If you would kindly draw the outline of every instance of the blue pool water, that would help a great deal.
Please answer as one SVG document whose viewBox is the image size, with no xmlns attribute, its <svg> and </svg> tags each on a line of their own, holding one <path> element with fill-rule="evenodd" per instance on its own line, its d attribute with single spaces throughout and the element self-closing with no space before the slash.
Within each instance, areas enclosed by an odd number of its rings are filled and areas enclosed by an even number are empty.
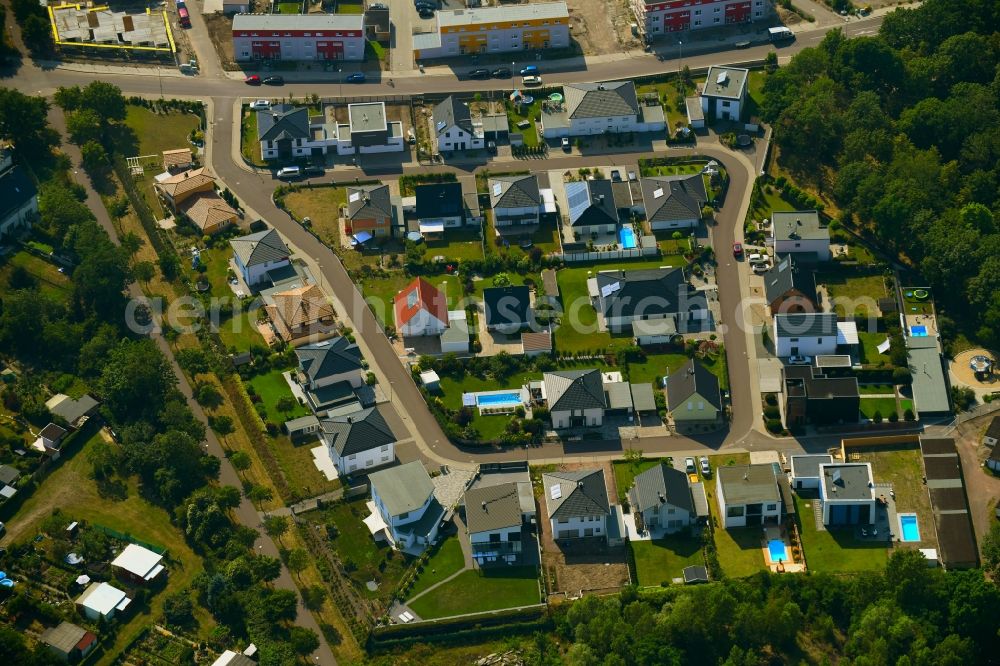
<svg viewBox="0 0 1000 666">
<path fill-rule="evenodd" d="M 911 335 L 915 337 L 926 337 L 928 334 L 927 329 L 925 325 L 919 325 L 917 326 L 911 326 L 910 331 Z"/>
<path fill-rule="evenodd" d="M 785 543 L 781 540 L 772 540 L 768 542 L 768 548 L 771 562 L 787 562 L 788 560 Z"/>
<path fill-rule="evenodd" d="M 622 227 L 619 234 L 621 243 L 624 249 L 632 249 L 637 246 L 634 231 L 631 227 Z"/>
<path fill-rule="evenodd" d="M 483 395 L 477 395 L 476 400 L 477 406 L 494 407 L 505 405 L 516 405 L 521 404 L 521 397 L 519 392 L 512 392 L 510 393 L 503 393 Z"/>
<path fill-rule="evenodd" d="M 920 541 L 920 536 L 918 523 L 916 514 L 900 514 L 899 517 L 901 536 L 901 540 L 905 542 L 911 542 Z"/>
</svg>

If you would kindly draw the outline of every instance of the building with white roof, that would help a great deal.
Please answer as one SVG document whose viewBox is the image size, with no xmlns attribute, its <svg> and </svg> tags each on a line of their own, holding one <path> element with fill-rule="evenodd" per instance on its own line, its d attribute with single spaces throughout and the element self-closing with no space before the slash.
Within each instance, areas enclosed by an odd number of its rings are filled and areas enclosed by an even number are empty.
<svg viewBox="0 0 1000 666">
<path fill-rule="evenodd" d="M 280 14 L 238 14 L 233 17 L 232 32 L 234 55 L 236 61 L 268 60 L 313 61 L 364 61 L 366 43 L 363 14 L 316 14 L 302 15 Z"/>
<path fill-rule="evenodd" d="M 163 556 L 136 544 L 129 544 L 110 564 L 123 579 L 139 584 L 143 584 L 153 580 L 164 571 L 164 567 L 161 563 Z"/>
<path fill-rule="evenodd" d="M 437 30 L 413 35 L 414 56 L 416 60 L 476 54 L 566 48 L 570 43 L 568 6 L 565 2 L 549 2 L 460 9 L 436 12 Z"/>
<path fill-rule="evenodd" d="M 118 611 L 124 611 L 131 602 L 126 593 L 104 582 L 93 582 L 76 601 L 77 606 L 86 618 L 92 621 L 96 621 L 100 618 L 107 620 L 112 619 Z"/>
</svg>

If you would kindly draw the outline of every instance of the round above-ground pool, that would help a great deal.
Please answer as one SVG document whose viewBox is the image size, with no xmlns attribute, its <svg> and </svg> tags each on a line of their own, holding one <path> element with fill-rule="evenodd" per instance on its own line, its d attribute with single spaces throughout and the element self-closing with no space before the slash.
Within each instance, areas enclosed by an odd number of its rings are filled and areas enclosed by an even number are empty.
<svg viewBox="0 0 1000 666">
<path fill-rule="evenodd" d="M 923 301 L 929 298 L 929 291 L 925 289 L 915 289 L 912 293 L 912 297 L 917 300 Z"/>
<path fill-rule="evenodd" d="M 549 94 L 548 99 L 553 102 L 562 102 L 564 98 L 562 94 L 557 92 Z"/>
</svg>

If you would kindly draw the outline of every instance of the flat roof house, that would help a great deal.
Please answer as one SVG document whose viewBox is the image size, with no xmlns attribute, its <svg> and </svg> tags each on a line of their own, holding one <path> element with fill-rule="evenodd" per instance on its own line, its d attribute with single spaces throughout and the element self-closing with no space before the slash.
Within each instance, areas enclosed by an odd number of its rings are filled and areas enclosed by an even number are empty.
<svg viewBox="0 0 1000 666">
<path fill-rule="evenodd" d="M 369 477 L 372 500 L 369 507 L 374 513 L 365 521 L 373 535 L 383 533 L 396 548 L 417 555 L 436 541 L 440 524 L 446 511 L 435 498 L 433 483 L 422 463 L 415 461 L 372 473 Z"/>
<path fill-rule="evenodd" d="M 817 297 L 814 273 L 794 259 L 795 254 L 789 254 L 778 259 L 767 272 L 763 274 L 765 298 L 772 315 L 798 313 L 817 313 Z"/>
<path fill-rule="evenodd" d="M 774 465 L 768 463 L 737 466 L 720 466 L 716 468 L 716 498 L 724 528 L 760 526 L 765 523 L 778 523 L 783 515 L 783 502 Z"/>
<path fill-rule="evenodd" d="M 635 85 L 631 80 L 590 83 L 565 84 L 563 88 L 566 103 L 556 106 L 543 108 L 539 125 L 539 134 L 547 139 L 615 133 L 664 131 L 666 126 L 662 105 L 639 105 Z"/>
<path fill-rule="evenodd" d="M 111 566 L 121 578 L 131 583 L 140 585 L 148 583 L 156 578 L 166 569 L 161 563 L 163 556 L 136 544 L 130 544 L 112 561 Z"/>
<path fill-rule="evenodd" d="M 690 359 L 676 371 L 668 376 L 666 383 L 667 405 L 676 427 L 681 428 L 702 425 L 713 425 L 719 423 L 723 415 L 721 394 L 718 378 L 695 359 Z"/>
<path fill-rule="evenodd" d="M 489 177 L 490 201 L 494 216 L 494 224 L 500 233 L 526 227 L 530 230 L 539 224 L 542 201 L 536 174 Z"/>
<path fill-rule="evenodd" d="M 389 121 L 386 114 L 385 103 L 381 101 L 348 104 L 348 125 L 339 124 L 337 128 L 338 154 L 353 154 L 357 152 L 364 154 L 399 152 L 405 149 L 402 121 Z"/>
<path fill-rule="evenodd" d="M 402 337 L 436 336 L 444 332 L 449 327 L 449 318 L 446 295 L 426 280 L 418 276 L 394 297 L 395 326 Z"/>
<path fill-rule="evenodd" d="M 484 313 L 487 330 L 505 334 L 514 334 L 531 323 L 531 315 L 530 290 L 526 285 L 485 288 L 483 292 Z"/>
<path fill-rule="evenodd" d="M 742 117 L 746 102 L 749 69 L 742 68 L 717 66 L 711 66 L 707 73 L 706 80 L 701 93 L 701 104 L 703 113 L 707 117 L 722 120 L 739 121 Z"/>
<path fill-rule="evenodd" d="M 432 119 L 436 148 L 439 153 L 444 152 L 471 150 L 478 150 L 484 147 L 484 135 L 482 129 L 474 126 L 469 106 L 454 96 L 448 96 L 433 109 Z"/>
<path fill-rule="evenodd" d="M 547 511 L 554 540 L 559 540 L 596 537 L 606 541 L 608 533 L 607 522 L 611 512 L 608 493 L 603 469 L 595 469 L 567 472 L 560 471 L 543 474 L 542 481 Z"/>
<path fill-rule="evenodd" d="M 430 32 L 414 33 L 412 42 L 414 60 L 420 60 L 445 57 L 458 57 L 469 54 L 537 51 L 553 48 L 567 48 L 570 44 L 569 12 L 566 2 L 545 2 L 487 7 L 470 7 L 436 12 L 436 29 Z"/>
<path fill-rule="evenodd" d="M 702 208 L 709 201 L 702 173 L 691 175 L 642 178 L 640 182 L 643 202 L 638 212 L 644 215 L 653 231 L 696 227 L 702 219 Z"/>
<path fill-rule="evenodd" d="M 346 476 L 357 471 L 364 471 L 392 463 L 395 459 L 394 452 L 395 436 L 378 407 L 372 407 L 349 414 L 320 420 L 320 431 L 323 441 L 329 449 L 331 458 L 340 474 Z"/>
<path fill-rule="evenodd" d="M 629 499 L 633 515 L 641 518 L 641 529 L 638 523 L 635 528 L 655 534 L 677 532 L 691 525 L 697 518 L 691 491 L 686 474 L 661 462 L 635 476 L 634 484 L 629 491 Z"/>
<path fill-rule="evenodd" d="M 82 628 L 72 623 L 64 621 L 55 627 L 48 628 L 41 634 L 40 641 L 48 647 L 50 651 L 64 661 L 76 661 L 88 655 L 97 643 L 97 636 L 93 633 Z"/>
<path fill-rule="evenodd" d="M 248 287 L 254 288 L 266 282 L 270 282 L 269 271 L 290 265 L 290 251 L 281 238 L 278 232 L 272 228 L 233 239 L 228 242 L 233 250 L 235 263 Z"/>
<path fill-rule="evenodd" d="M 366 35 L 363 13 L 353 14 L 286 14 L 257 13 L 234 15 L 232 23 L 233 56 L 237 62 L 280 60 L 317 62 L 336 61 L 362 61 L 365 57 Z"/>
<path fill-rule="evenodd" d="M 54 423 L 48 423 L 39 433 L 39 437 L 32 443 L 32 448 L 55 459 L 59 456 L 64 439 L 69 431 Z"/>
<path fill-rule="evenodd" d="M 810 424 L 856 423 L 859 417 L 860 407 L 860 393 L 856 377 L 828 377 L 815 367 L 804 365 L 796 365 L 783 367 L 783 385 L 785 397 L 785 426 L 791 429 Z"/>
<path fill-rule="evenodd" d="M 833 463 L 832 457 L 827 454 L 810 454 L 808 455 L 794 455 L 790 457 L 791 474 L 790 479 L 793 488 L 797 490 L 818 490 L 820 483 L 820 465 Z"/>
<path fill-rule="evenodd" d="M 601 373 L 598 369 L 585 369 L 550 372 L 543 374 L 543 393 L 548 405 L 553 428 L 558 429 L 601 425 L 607 404 Z"/>
<path fill-rule="evenodd" d="M 594 277 L 588 279 L 588 290 L 598 314 L 598 323 L 602 330 L 619 333 L 632 331 L 634 322 L 666 319 L 674 322 L 673 333 L 667 331 L 665 335 L 704 332 L 715 327 L 705 294 L 696 290 L 687 282 L 683 270 L 679 268 L 660 268 L 654 269 L 601 271 Z"/>
<path fill-rule="evenodd" d="M 824 463 L 819 466 L 820 482 L 820 501 L 822 506 L 823 524 L 831 527 L 851 525 L 869 525 L 875 523 L 876 501 L 872 471 L 870 463 Z"/>
<path fill-rule="evenodd" d="M 117 612 L 124 611 L 132 601 L 124 592 L 104 582 L 93 582 L 75 602 L 82 614 L 88 619 L 95 622 L 100 618 L 111 620 Z"/>
<path fill-rule="evenodd" d="M 466 528 L 475 561 L 480 565 L 498 563 L 514 564 L 520 559 L 522 552 L 522 536 L 523 516 L 518 484 L 513 482 L 508 482 L 495 485 L 468 489 L 464 496 Z"/>
<path fill-rule="evenodd" d="M 819 213 L 815 210 L 806 210 L 802 211 L 773 211 L 771 221 L 771 239 L 775 255 L 783 255 L 791 253 L 802 255 L 814 255 L 817 261 L 827 261 L 831 259 L 829 228 L 821 221 Z"/>
</svg>

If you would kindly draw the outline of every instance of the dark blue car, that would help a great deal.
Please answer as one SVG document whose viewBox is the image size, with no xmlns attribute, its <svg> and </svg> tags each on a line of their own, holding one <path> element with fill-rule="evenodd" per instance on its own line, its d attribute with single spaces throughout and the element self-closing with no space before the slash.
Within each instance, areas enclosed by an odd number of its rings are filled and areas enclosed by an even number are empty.
<svg viewBox="0 0 1000 666">
<path fill-rule="evenodd" d="M 361 83 L 365 82 L 366 78 L 365 74 L 361 72 L 356 72 L 348 75 L 345 80 L 349 83 Z"/>
</svg>

